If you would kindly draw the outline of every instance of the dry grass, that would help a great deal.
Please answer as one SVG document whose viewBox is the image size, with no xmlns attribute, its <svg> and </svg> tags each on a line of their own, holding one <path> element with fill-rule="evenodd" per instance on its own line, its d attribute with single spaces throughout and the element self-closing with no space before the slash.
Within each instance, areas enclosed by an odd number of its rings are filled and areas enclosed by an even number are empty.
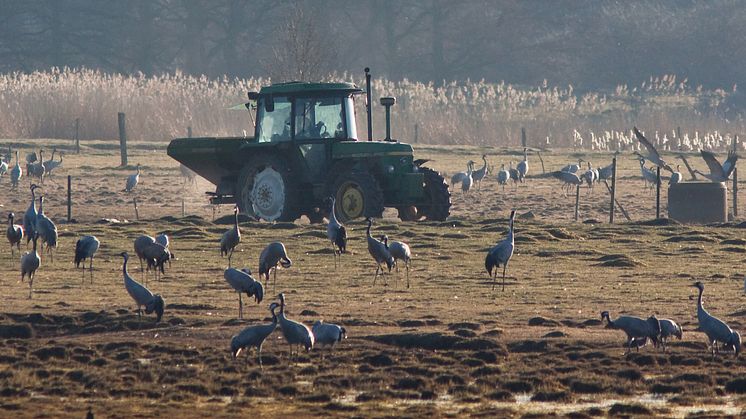
<svg viewBox="0 0 746 419">
<path fill-rule="evenodd" d="M 565 198 L 553 180 L 531 179 L 515 192 L 499 192 L 495 181 L 485 181 L 481 194 L 465 198 L 456 193 L 452 220 L 442 223 L 403 223 L 388 216 L 373 228 L 410 243 L 414 252 L 411 290 L 393 273 L 387 285 L 372 285 L 373 268 L 365 248 L 363 224 L 352 223 L 350 250 L 336 272 L 320 228 L 302 220 L 295 224 L 242 223 L 243 240 L 233 262 L 255 268 L 260 250 L 269 240 L 283 240 L 295 265 L 279 273 L 277 288 L 261 305 L 247 304 L 244 321 L 237 321 L 237 298 L 221 277 L 226 261 L 218 256 L 217 239 L 228 226 L 214 223 L 202 196 L 206 183 L 182 193 L 177 165 L 160 150 L 147 150 L 134 143 L 130 160 L 145 165 L 139 196 L 143 221 L 115 224 L 98 222 L 100 218 L 132 219 L 130 197 L 121 192 L 127 171 L 117 169 L 118 156 L 109 151 L 91 148 L 87 157 L 68 155 L 63 169 L 45 185 L 49 215 L 58 220 L 64 215 L 62 174 L 75 176 L 75 224 L 58 223 L 62 239 L 54 265 L 45 259 L 36 279 L 34 299 L 27 299 L 27 286 L 19 281 L 17 258 L 11 259 L 6 247 L 0 255 L 0 293 L 5 296 L 0 325 L 23 327 L 3 330 L 8 338 L 0 340 L 0 411 L 12 416 L 81 416 L 90 405 L 98 416 L 124 417 L 177 415 L 183 417 L 254 415 L 338 416 L 458 416 L 517 417 L 527 414 L 621 414 L 681 416 L 703 410 L 716 414 L 738 414 L 743 403 L 743 384 L 734 372 L 743 371 L 746 361 L 728 356 L 710 357 L 696 325 L 693 280 L 705 281 L 707 308 L 742 332 L 746 325 L 739 296 L 742 288 L 742 253 L 721 251 L 723 247 L 743 247 L 741 230 L 733 225 L 703 226 L 571 223 L 573 197 Z M 246 325 L 267 321 L 269 300 L 279 291 L 287 293 L 289 317 L 310 324 L 318 318 L 344 325 L 350 337 L 333 351 L 315 349 L 292 363 L 278 331 L 264 345 L 264 370 L 260 370 L 253 355 L 233 362 L 228 351 L 229 338 Z M 139 322 L 121 281 L 121 250 L 130 250 L 137 234 L 168 231 L 177 259 L 160 283 L 150 279 L 149 288 L 164 295 L 167 305 L 163 323 L 154 325 L 152 316 Z M 653 313 L 678 320 L 684 327 L 684 340 L 671 342 L 669 354 L 646 347 L 624 358 L 622 332 L 604 330 L 598 318 L 601 310 L 645 316 Z M 532 210 L 537 218 L 516 220 L 517 247 L 505 292 L 493 292 L 483 268 L 484 251 L 503 236 L 509 209 Z M 636 221 L 651 219 L 655 198 L 641 190 L 634 160 L 622 160 L 619 198 Z M 72 250 L 78 235 L 93 233 L 102 240 L 93 285 L 72 268 Z M 434 167 L 452 172 L 484 150 L 425 147 L 416 155 L 434 159 Z M 598 189 L 590 196 L 582 195 L 581 218 L 604 220 L 608 197 Z M 2 180 L 3 210 L 23 213 L 28 204 L 27 180 L 21 193 L 8 192 L 7 178 Z M 544 156 L 547 166 L 558 167 L 576 157 L 561 154 Z M 631 266 L 601 266 L 603 259 L 637 261 Z M 515 155 L 492 149 L 492 162 L 506 161 Z M 181 195 L 186 197 L 187 218 L 180 217 Z M 141 277 L 135 262 L 129 270 L 137 279 Z M 686 242 L 671 241 L 671 237 L 690 237 Z M 607 155 L 587 156 L 600 163 Z M 541 166 L 531 158 L 533 174 Z M 218 216 L 229 214 L 228 207 L 219 209 Z"/>
</svg>

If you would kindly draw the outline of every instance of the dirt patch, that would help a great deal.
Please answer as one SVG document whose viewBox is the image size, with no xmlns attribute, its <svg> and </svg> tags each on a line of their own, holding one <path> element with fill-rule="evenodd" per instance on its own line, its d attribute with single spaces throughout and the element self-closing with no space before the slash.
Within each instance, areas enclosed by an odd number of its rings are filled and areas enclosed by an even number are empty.
<svg viewBox="0 0 746 419">
<path fill-rule="evenodd" d="M 542 317 L 537 317 L 533 317 L 532 318 L 528 320 L 528 325 L 530 326 L 534 326 L 555 327 L 560 326 L 560 323 L 554 320 L 549 319 Z"/>
<path fill-rule="evenodd" d="M 526 340 L 522 341 L 513 342 L 508 344 L 508 348 L 511 353 L 518 353 L 541 352 L 546 352 L 549 346 L 548 342 L 543 340 L 536 341 L 534 340 Z"/>
<path fill-rule="evenodd" d="M 583 238 L 574 233 L 571 232 L 563 228 L 550 228 L 546 230 L 553 238 L 563 240 L 583 240 Z"/>
<path fill-rule="evenodd" d="M 34 331 L 32 327 L 28 324 L 2 324 L 0 327 L 0 338 L 3 339 L 12 339 L 10 338 L 25 339 L 32 338 L 34 335 Z"/>
<path fill-rule="evenodd" d="M 629 404 L 615 403 L 609 410 L 609 415 L 629 415 L 652 416 L 653 412 L 645 406 L 638 404 Z"/>
<path fill-rule="evenodd" d="M 638 261 L 631 257 L 626 255 L 620 254 L 615 254 L 611 255 L 606 255 L 595 260 L 601 263 L 599 263 L 594 266 L 611 267 L 616 267 L 631 268 L 643 266 L 645 265 L 642 262 Z"/>
<path fill-rule="evenodd" d="M 718 241 L 711 237 L 698 234 L 693 235 L 680 235 L 671 237 L 662 241 L 667 242 L 676 243 L 685 242 L 703 242 L 710 243 Z"/>
</svg>

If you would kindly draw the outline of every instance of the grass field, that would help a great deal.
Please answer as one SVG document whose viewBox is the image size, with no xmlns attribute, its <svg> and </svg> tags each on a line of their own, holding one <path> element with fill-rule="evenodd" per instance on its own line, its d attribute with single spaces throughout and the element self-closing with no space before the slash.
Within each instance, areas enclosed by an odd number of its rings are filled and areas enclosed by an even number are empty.
<svg viewBox="0 0 746 419">
<path fill-rule="evenodd" d="M 566 197 L 555 179 L 532 178 L 516 189 L 499 190 L 493 176 L 483 183 L 481 193 L 465 197 L 454 191 L 452 217 L 443 223 L 404 223 L 387 211 L 373 231 L 410 244 L 414 254 L 410 289 L 395 272 L 373 285 L 374 266 L 366 249 L 363 222 L 351 223 L 349 250 L 336 271 L 324 227 L 301 220 L 295 223 L 241 223 L 242 241 L 232 261 L 256 271 L 260 250 L 272 240 L 282 240 L 294 265 L 278 273 L 276 290 L 269 284 L 264 302 L 245 304 L 243 321 L 237 320 L 238 299 L 222 278 L 228 260 L 219 257 L 218 238 L 229 226 L 229 205 L 216 209 L 216 223 L 203 193 L 212 187 L 204 181 L 183 189 L 177 164 L 166 156 L 163 148 L 131 143 L 130 164 L 143 164 L 142 182 L 132 195 L 121 192 L 130 169 L 120 169 L 118 152 L 105 142 L 90 142 L 80 155 L 66 153 L 62 169 L 44 182 L 45 212 L 59 223 L 60 243 L 53 262 L 45 258 L 34 282 L 34 297 L 28 300 L 28 285 L 20 282 L 18 254 L 12 258 L 6 245 L 0 254 L 0 292 L 4 297 L 0 366 L 0 417 L 82 417 L 90 406 L 97 417 L 202 417 L 247 415 L 444 417 L 519 417 L 529 414 L 579 417 L 613 415 L 684 417 L 690 415 L 739 416 L 746 401 L 746 361 L 727 353 L 711 358 L 702 333 L 697 332 L 695 279 L 704 281 L 706 309 L 743 333 L 746 322 L 743 287 L 746 241 L 739 220 L 724 225 L 694 226 L 652 222 L 656 197 L 642 187 L 637 160 L 621 155 L 618 197 L 634 221 L 608 225 L 608 194 L 602 184 L 591 195 L 581 190 L 579 222 L 572 222 L 575 195 Z M 253 354 L 232 361 L 228 348 L 230 337 L 247 325 L 269 322 L 267 307 L 280 290 L 286 294 L 289 317 L 310 325 L 319 318 L 345 326 L 349 337 L 332 351 L 317 348 L 292 362 L 278 329 L 264 345 L 264 369 L 260 369 Z M 122 282 L 120 251 L 130 251 L 137 235 L 168 232 L 176 259 L 160 282 L 149 278 L 148 287 L 166 299 L 166 312 L 160 325 L 150 315 L 139 322 Z M 667 354 L 650 346 L 623 357 L 624 333 L 602 328 L 600 311 L 646 317 L 652 314 L 676 320 L 685 328 L 682 341 L 672 341 Z M 494 166 L 522 159 L 516 151 L 422 146 L 416 150 L 417 157 L 434 159 L 430 166 L 452 174 L 485 152 Z M 485 251 L 505 235 L 510 208 L 516 208 L 516 252 L 509 266 L 506 292 L 493 291 L 484 268 Z M 81 234 L 95 234 L 101 241 L 92 284 L 72 263 L 75 242 Z M 0 183 L 2 210 L 23 214 L 30 203 L 27 178 L 18 192 L 10 191 L 6 176 Z M 578 159 L 576 153 L 542 153 L 547 172 Z M 73 175 L 74 223 L 65 223 L 66 175 Z M 605 166 L 612 158 L 607 154 L 587 154 L 595 166 Z M 542 173 L 538 157 L 530 156 L 530 174 Z M 131 276 L 142 279 L 136 259 L 129 267 Z M 138 197 L 140 221 L 134 221 L 133 195 Z M 23 151 L 42 144 L 48 148 L 51 141 L 29 141 Z M 689 160 L 704 171 L 704 163 L 695 156 Z M 531 210 L 535 218 L 520 217 Z"/>
</svg>

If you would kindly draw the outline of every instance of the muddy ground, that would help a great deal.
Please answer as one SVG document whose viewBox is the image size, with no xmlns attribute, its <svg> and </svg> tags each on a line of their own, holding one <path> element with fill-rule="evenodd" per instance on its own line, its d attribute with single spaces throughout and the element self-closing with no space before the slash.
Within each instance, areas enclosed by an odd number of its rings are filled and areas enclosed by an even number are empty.
<svg viewBox="0 0 746 419">
<path fill-rule="evenodd" d="M 245 320 L 237 320 L 238 299 L 222 278 L 227 261 L 219 256 L 217 240 L 229 226 L 230 206 L 213 209 L 206 202 L 207 181 L 183 189 L 177 164 L 166 156 L 162 147 L 131 144 L 130 164 L 143 164 L 142 182 L 133 195 L 121 192 L 130 169 L 119 169 L 119 156 L 110 142 L 84 144 L 82 155 L 65 154 L 63 168 L 45 183 L 45 212 L 59 223 L 60 243 L 53 262 L 46 256 L 35 280 L 33 298 L 28 300 L 28 285 L 20 282 L 18 254 L 12 257 L 6 245 L 0 254 L 0 291 L 5 299 L 0 315 L 0 417 L 82 417 L 89 407 L 99 417 L 282 415 L 358 417 L 383 416 L 411 417 L 634 416 L 739 416 L 746 401 L 746 360 L 727 354 L 710 357 L 703 334 L 696 332 L 696 279 L 705 282 L 705 307 L 743 333 L 746 323 L 743 286 L 746 240 L 740 220 L 713 226 L 690 226 L 654 221 L 655 197 L 641 185 L 638 163 L 629 155 L 620 156 L 619 199 L 634 221 L 608 225 L 608 194 L 602 184 L 591 194 L 581 191 L 580 222 L 572 222 L 574 196 L 566 197 L 554 179 L 533 178 L 515 189 L 500 190 L 492 177 L 483 183 L 480 194 L 454 193 L 453 217 L 444 223 L 400 223 L 389 210 L 373 231 L 410 243 L 414 253 L 410 289 L 395 272 L 373 285 L 374 266 L 366 250 L 363 223 L 351 223 L 350 250 L 336 271 L 323 227 L 301 220 L 295 223 L 242 223 L 242 239 L 233 262 L 256 270 L 259 251 L 272 240 L 285 242 L 294 266 L 278 273 L 276 289 L 269 283 L 264 303 L 244 305 Z M 229 338 L 246 326 L 270 321 L 267 306 L 280 290 L 287 295 L 288 316 L 309 325 L 319 318 L 346 326 L 349 337 L 332 351 L 318 348 L 292 362 L 278 329 L 265 343 L 262 370 L 253 353 L 234 362 L 228 350 Z M 137 235 L 168 232 L 176 259 L 160 282 L 149 277 L 148 287 L 166 298 L 166 312 L 160 325 L 149 316 L 139 321 L 122 282 L 120 251 L 130 251 Z M 628 356 L 623 356 L 624 333 L 603 329 L 598 313 L 670 317 L 684 326 L 683 340 L 673 340 L 667 353 L 649 346 Z M 510 208 L 535 216 L 516 220 L 516 252 L 509 267 L 506 291 L 492 291 L 484 266 L 485 251 L 505 235 Z M 451 174 L 486 150 L 493 165 L 520 161 L 518 150 L 451 149 L 421 146 L 416 157 L 433 158 L 431 166 Z M 94 234 L 103 242 L 94 264 L 93 283 L 72 265 L 75 242 L 81 234 Z M 29 203 L 28 180 L 14 193 L 5 176 L 0 182 L 1 210 L 23 214 Z M 547 172 L 577 159 L 571 152 L 542 153 Z M 65 177 L 73 175 L 74 223 L 65 223 Z M 596 166 L 607 165 L 611 155 L 587 154 Z M 530 155 L 530 174 L 542 172 L 537 156 Z M 140 221 L 134 221 L 132 196 L 138 196 Z M 136 261 L 128 269 L 137 280 L 144 278 Z M 704 171 L 702 159 L 689 159 Z"/>
</svg>

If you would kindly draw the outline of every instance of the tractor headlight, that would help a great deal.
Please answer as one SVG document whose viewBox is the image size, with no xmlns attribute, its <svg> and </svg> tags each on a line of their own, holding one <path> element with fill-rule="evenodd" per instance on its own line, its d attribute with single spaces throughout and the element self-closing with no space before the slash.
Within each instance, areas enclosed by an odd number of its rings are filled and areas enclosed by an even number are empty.
<svg viewBox="0 0 746 419">
<path fill-rule="evenodd" d="M 386 167 L 386 172 L 389 174 L 393 174 L 395 169 L 393 165 L 389 165 L 387 166 Z"/>
</svg>

